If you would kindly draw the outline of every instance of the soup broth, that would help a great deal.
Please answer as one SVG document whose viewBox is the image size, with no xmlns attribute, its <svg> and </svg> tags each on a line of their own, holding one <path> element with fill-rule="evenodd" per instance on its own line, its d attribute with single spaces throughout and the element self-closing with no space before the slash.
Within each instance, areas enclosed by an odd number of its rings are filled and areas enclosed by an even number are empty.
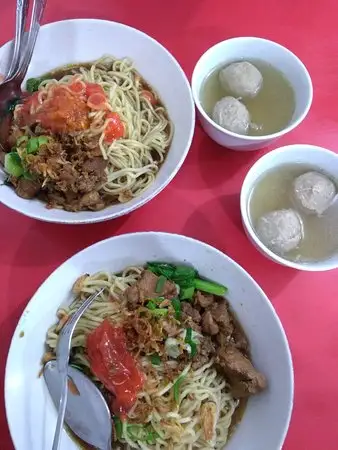
<svg viewBox="0 0 338 450">
<path fill-rule="evenodd" d="M 293 196 L 293 182 L 295 178 L 302 174 L 312 170 L 323 173 L 324 175 L 329 176 L 319 169 L 310 165 L 302 164 L 287 164 L 272 170 L 262 176 L 251 191 L 248 204 L 249 216 L 254 229 L 259 218 L 269 212 L 276 210 L 292 208 L 296 210 L 302 218 L 304 230 L 304 237 L 299 246 L 295 249 L 283 255 L 286 259 L 303 262 L 326 259 L 335 253 L 338 249 L 338 199 L 336 198 L 331 206 L 320 216 L 307 214 L 300 210 L 296 205 Z M 336 180 L 332 180 L 337 185 Z"/>
<path fill-rule="evenodd" d="M 263 61 L 254 59 L 255 60 L 246 60 L 252 63 L 261 72 L 263 79 L 262 87 L 256 96 L 252 98 L 239 98 L 247 108 L 250 114 L 253 126 L 249 128 L 248 135 L 259 136 L 271 134 L 279 131 L 286 127 L 291 120 L 295 109 L 295 97 L 293 88 L 283 73 L 271 65 Z M 226 96 L 234 96 L 232 92 L 223 88 L 219 81 L 219 71 L 228 65 L 222 65 L 213 70 L 207 77 L 204 82 L 201 89 L 200 97 L 202 105 L 207 114 L 211 117 L 214 106 L 220 99 Z"/>
</svg>

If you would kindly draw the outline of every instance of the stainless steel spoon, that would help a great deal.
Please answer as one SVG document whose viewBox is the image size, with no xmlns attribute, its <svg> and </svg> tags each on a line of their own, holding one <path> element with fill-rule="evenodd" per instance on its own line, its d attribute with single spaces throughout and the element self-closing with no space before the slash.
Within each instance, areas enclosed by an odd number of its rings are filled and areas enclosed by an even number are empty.
<svg viewBox="0 0 338 450">
<path fill-rule="evenodd" d="M 68 383 L 69 387 L 65 416 L 65 422 L 72 431 L 76 435 L 85 442 L 100 450 L 111 450 L 112 428 L 112 424 L 111 415 L 107 404 L 102 394 L 93 382 L 85 375 L 80 371 L 70 365 L 68 368 Z M 62 388 L 62 377 L 59 372 L 56 361 L 49 361 L 44 367 L 44 378 L 55 407 L 58 408 L 60 400 Z"/>
</svg>

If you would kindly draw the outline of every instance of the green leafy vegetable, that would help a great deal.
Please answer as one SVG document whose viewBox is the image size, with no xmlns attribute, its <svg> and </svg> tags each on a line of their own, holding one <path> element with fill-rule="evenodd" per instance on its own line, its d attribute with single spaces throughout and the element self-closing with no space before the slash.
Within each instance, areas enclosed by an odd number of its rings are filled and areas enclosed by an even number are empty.
<svg viewBox="0 0 338 450">
<path fill-rule="evenodd" d="M 175 269 L 175 266 L 172 265 L 167 263 L 155 262 L 149 262 L 147 265 L 147 269 L 159 276 L 162 275 L 166 277 L 167 279 L 171 279 Z"/>
<path fill-rule="evenodd" d="M 27 135 L 23 135 L 21 136 L 17 139 L 16 144 L 17 147 L 21 145 L 23 142 L 27 142 L 29 138 L 28 137 Z"/>
<path fill-rule="evenodd" d="M 181 304 L 179 299 L 175 298 L 174 297 L 171 301 L 173 307 L 175 311 L 175 318 L 178 320 L 182 319 L 181 318 Z"/>
<path fill-rule="evenodd" d="M 166 280 L 167 280 L 165 276 L 164 275 L 160 275 L 157 281 L 156 287 L 155 290 L 156 293 L 161 293 L 163 290 Z"/>
<path fill-rule="evenodd" d="M 180 392 L 180 388 L 181 384 L 183 381 L 185 377 L 185 375 L 181 375 L 175 382 L 173 386 L 174 399 L 177 405 L 179 402 Z"/>
<path fill-rule="evenodd" d="M 45 144 L 48 143 L 48 139 L 49 140 L 47 136 L 36 136 L 38 137 L 33 137 L 28 140 L 27 145 L 27 151 L 29 154 L 36 153 L 40 147 L 40 146 Z"/>
<path fill-rule="evenodd" d="M 43 80 L 43 78 L 31 78 L 27 80 L 26 85 L 26 90 L 31 93 L 38 91 L 39 86 Z"/>
<path fill-rule="evenodd" d="M 186 333 L 185 342 L 190 346 L 191 350 L 191 357 L 193 357 L 196 355 L 197 351 L 197 346 L 196 342 L 194 342 L 192 335 L 192 328 L 187 328 Z"/>
<path fill-rule="evenodd" d="M 160 308 L 152 310 L 152 314 L 156 316 L 164 316 L 168 315 L 168 309 L 163 308 Z"/>
<path fill-rule="evenodd" d="M 152 311 L 156 309 L 157 307 L 156 303 L 152 302 L 154 301 L 149 301 L 146 306 L 149 310 L 153 310 Z"/>
<path fill-rule="evenodd" d="M 154 354 L 150 356 L 150 358 L 152 365 L 153 365 L 157 366 L 161 364 L 161 359 L 159 355 L 158 354 Z"/>
<path fill-rule="evenodd" d="M 24 174 L 24 168 L 23 168 L 20 156 L 15 152 L 10 152 L 5 155 L 5 159 L 4 166 L 6 171 L 11 175 L 18 178 L 19 177 Z"/>
<path fill-rule="evenodd" d="M 193 297 L 195 291 L 195 287 L 193 286 L 189 286 L 191 287 L 183 288 L 180 292 L 180 299 L 183 300 L 191 300 Z"/>
<path fill-rule="evenodd" d="M 221 296 L 225 295 L 228 289 L 225 286 L 209 281 L 196 278 L 194 284 L 196 289 L 205 292 L 216 295 Z"/>
<path fill-rule="evenodd" d="M 33 175 L 27 171 L 24 171 L 23 176 L 25 179 L 29 180 L 33 180 L 35 179 Z"/>
<path fill-rule="evenodd" d="M 122 438 L 122 434 L 123 428 L 122 421 L 116 416 L 113 417 L 113 418 L 116 435 L 117 440 Z"/>
</svg>

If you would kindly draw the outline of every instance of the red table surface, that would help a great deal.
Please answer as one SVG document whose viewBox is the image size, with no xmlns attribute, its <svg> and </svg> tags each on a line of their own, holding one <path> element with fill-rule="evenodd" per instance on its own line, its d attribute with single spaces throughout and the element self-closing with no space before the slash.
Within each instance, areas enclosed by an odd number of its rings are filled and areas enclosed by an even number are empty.
<svg viewBox="0 0 338 450">
<path fill-rule="evenodd" d="M 248 169 L 264 152 L 235 153 L 225 150 L 211 141 L 197 125 L 193 144 L 184 166 L 169 186 L 150 203 L 129 215 L 109 222 L 85 226 L 67 226 L 44 223 L 26 218 L 0 205 L 0 234 L 1 238 L 0 261 L 0 345 L 1 383 L 3 384 L 6 357 L 11 337 L 22 311 L 37 288 L 54 269 L 76 252 L 97 241 L 117 234 L 147 230 L 158 230 L 184 234 L 204 241 L 220 249 L 238 262 L 260 283 L 278 312 L 289 339 L 295 368 L 295 404 L 289 432 L 284 446 L 284 450 L 336 450 L 338 446 L 338 381 L 338 300 L 337 271 L 314 274 L 299 272 L 276 265 L 259 254 L 248 241 L 241 226 L 239 203 L 239 195 L 242 182 Z M 338 38 L 337 29 L 338 5 L 335 1 L 277 0 L 237 0 L 232 3 L 225 0 L 175 0 L 168 2 L 157 0 L 99 0 L 84 2 L 80 0 L 49 0 L 43 23 L 70 18 L 101 18 L 128 24 L 145 32 L 159 41 L 176 57 L 189 77 L 197 60 L 206 49 L 219 41 L 236 36 L 259 36 L 277 41 L 294 51 L 308 67 L 314 84 L 314 102 L 309 115 L 301 126 L 280 141 L 279 145 L 295 143 L 309 143 L 338 150 L 338 113 L 336 102 L 338 87 Z M 14 0 L 1 3 L 0 26 L 0 44 L 12 38 L 14 27 Z M 1 386 L 0 435 L 0 450 L 13 449 L 7 426 Z"/>
</svg>

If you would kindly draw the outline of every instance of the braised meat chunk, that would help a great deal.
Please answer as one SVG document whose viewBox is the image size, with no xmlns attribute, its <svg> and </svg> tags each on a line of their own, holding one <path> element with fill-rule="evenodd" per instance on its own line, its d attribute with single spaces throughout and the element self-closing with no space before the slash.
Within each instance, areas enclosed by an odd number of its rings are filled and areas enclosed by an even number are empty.
<svg viewBox="0 0 338 450">
<path fill-rule="evenodd" d="M 142 275 L 138 282 L 131 286 L 126 289 L 125 294 L 128 303 L 128 307 L 131 309 L 137 308 L 138 306 L 143 304 L 146 299 L 163 296 L 164 298 L 171 299 L 177 295 L 177 290 L 176 286 L 173 282 L 166 280 L 159 292 L 157 288 L 158 284 L 159 277 L 150 271 L 145 270 Z"/>
<path fill-rule="evenodd" d="M 266 388 L 267 384 L 265 376 L 256 370 L 249 359 L 245 356 L 236 348 L 230 345 L 225 347 L 220 347 L 217 351 L 216 362 L 223 373 L 228 377 L 234 397 L 239 398 L 247 397 L 254 394 L 258 393 Z"/>
</svg>

